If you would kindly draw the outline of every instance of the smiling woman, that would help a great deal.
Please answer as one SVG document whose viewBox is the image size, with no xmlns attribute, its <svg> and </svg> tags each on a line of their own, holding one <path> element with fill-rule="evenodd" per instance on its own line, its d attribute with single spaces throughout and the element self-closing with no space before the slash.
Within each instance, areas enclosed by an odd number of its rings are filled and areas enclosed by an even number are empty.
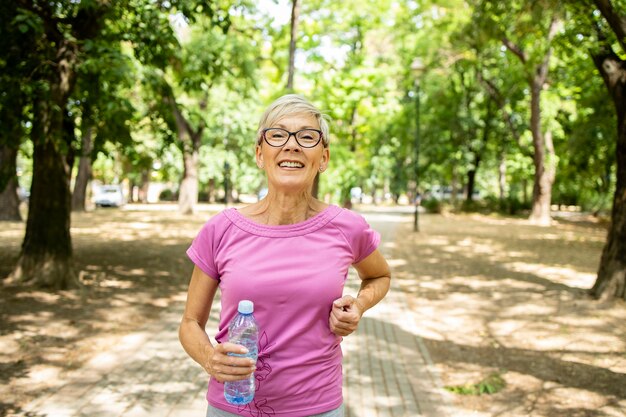
<svg viewBox="0 0 626 417">
<path fill-rule="evenodd" d="M 330 160 L 329 139 L 329 126 L 325 115 L 300 95 L 289 94 L 280 98 L 270 105 L 262 117 L 257 130 L 256 149 L 256 164 L 265 172 L 268 184 L 268 195 L 258 203 L 241 209 L 241 214 L 259 223 L 269 225 L 291 224 L 301 222 L 323 211 L 328 205 L 312 197 L 311 193 L 315 176 L 327 169 Z M 280 211 L 273 208 L 282 207 Z"/>
<path fill-rule="evenodd" d="M 282 202 L 290 201 L 288 204 L 313 200 L 310 194 L 316 174 L 325 170 L 330 156 L 328 146 L 319 146 L 324 134 L 319 129 L 319 123 L 314 115 L 303 113 L 290 116 L 276 121 L 273 127 L 261 130 L 261 142 L 256 149 L 256 157 L 258 166 L 265 170 L 268 180 L 268 195 L 263 206 L 267 207 L 267 203 L 277 198 Z M 318 210 L 322 207 L 318 205 L 312 210 Z M 248 213 L 254 215 L 254 211 Z"/>
<path fill-rule="evenodd" d="M 260 202 L 238 209 L 231 208 L 209 219 L 186 252 L 195 265 L 189 288 L 187 304 L 180 328 L 180 340 L 188 354 L 205 369 L 211 377 L 207 397 L 209 404 L 207 416 L 266 416 L 281 415 L 294 417 L 319 416 L 343 417 L 341 339 L 355 331 L 364 312 L 383 299 L 389 287 L 390 272 L 386 261 L 377 249 L 381 238 L 360 215 L 315 199 L 311 193 L 315 176 L 327 168 L 330 160 L 329 127 L 324 115 L 302 96 L 286 95 L 272 103 L 261 118 L 256 137 L 256 163 L 266 174 L 269 192 Z M 252 368 L 248 358 L 231 356 L 242 352 L 242 347 L 227 341 L 228 324 L 237 312 L 237 305 L 241 299 L 253 300 L 255 317 L 260 327 L 257 363 Z M 224 398 L 224 382 L 248 379 L 253 371 L 256 381 L 256 392 L 254 400 L 245 406 L 232 406 Z M 221 294 L 221 313 L 216 345 L 211 344 L 205 329 L 212 303 L 219 287 Z M 350 265 L 355 267 L 362 281 L 358 296 L 341 296 Z"/>
</svg>

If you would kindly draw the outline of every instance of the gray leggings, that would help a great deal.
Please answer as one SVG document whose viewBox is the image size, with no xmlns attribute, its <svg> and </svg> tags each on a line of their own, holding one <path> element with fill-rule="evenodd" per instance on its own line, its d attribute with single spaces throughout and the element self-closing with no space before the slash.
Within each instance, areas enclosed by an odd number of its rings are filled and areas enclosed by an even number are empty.
<svg viewBox="0 0 626 417">
<path fill-rule="evenodd" d="M 207 413 L 206 417 L 239 417 L 239 415 L 230 413 L 213 407 L 210 405 L 208 405 Z M 308 417 L 344 417 L 344 407 L 342 404 L 340 407 L 334 410 L 327 412 L 310 416 Z"/>
</svg>

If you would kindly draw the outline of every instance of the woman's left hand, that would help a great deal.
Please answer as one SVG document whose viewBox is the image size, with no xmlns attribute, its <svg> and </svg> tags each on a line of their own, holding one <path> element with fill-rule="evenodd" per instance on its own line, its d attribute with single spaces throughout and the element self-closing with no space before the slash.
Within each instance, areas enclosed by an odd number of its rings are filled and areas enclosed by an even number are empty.
<svg viewBox="0 0 626 417">
<path fill-rule="evenodd" d="M 356 330 L 359 322 L 363 314 L 363 312 L 356 299 L 350 295 L 346 295 L 341 298 L 334 301 L 332 307 L 329 320 L 330 330 L 335 334 L 339 336 L 347 336 Z"/>
</svg>

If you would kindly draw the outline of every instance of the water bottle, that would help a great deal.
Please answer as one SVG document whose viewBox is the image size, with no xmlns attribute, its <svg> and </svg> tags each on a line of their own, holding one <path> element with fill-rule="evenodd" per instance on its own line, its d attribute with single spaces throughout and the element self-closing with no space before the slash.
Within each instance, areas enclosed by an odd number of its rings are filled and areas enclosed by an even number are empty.
<svg viewBox="0 0 626 417">
<path fill-rule="evenodd" d="M 253 302 L 248 300 L 241 300 L 238 305 L 238 313 L 229 324 L 228 333 L 229 342 L 247 347 L 248 353 L 242 354 L 229 353 L 229 355 L 241 357 L 248 357 L 256 361 L 258 356 L 258 327 L 253 315 L 254 307 Z M 224 394 L 225 398 L 230 404 L 239 405 L 243 405 L 251 402 L 254 397 L 255 391 L 255 378 L 253 373 L 249 378 L 242 380 L 224 383 Z"/>
</svg>

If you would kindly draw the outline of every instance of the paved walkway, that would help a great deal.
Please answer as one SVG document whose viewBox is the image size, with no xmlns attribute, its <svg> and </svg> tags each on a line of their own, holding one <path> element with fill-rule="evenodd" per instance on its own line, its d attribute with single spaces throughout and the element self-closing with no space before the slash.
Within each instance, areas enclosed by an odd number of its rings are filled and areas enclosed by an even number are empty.
<svg viewBox="0 0 626 417">
<path fill-rule="evenodd" d="M 206 408 L 205 395 L 207 377 L 203 370 L 185 354 L 178 340 L 177 331 L 183 305 L 163 312 L 160 319 L 123 338 L 115 348 L 94 358 L 76 374 L 76 378 L 55 392 L 29 404 L 19 416 L 26 417 L 148 417 L 181 417 L 204 416 Z M 356 333 L 344 339 L 344 392 L 347 417 L 412 417 L 423 416 L 452 417 L 458 415 L 450 404 L 449 397 L 441 387 L 441 383 L 424 344 L 416 332 L 417 317 L 408 310 L 405 293 L 396 288 L 391 290 L 385 300 L 365 315 Z M 383 234 L 383 252 L 390 257 L 397 228 L 402 231 L 409 230 L 410 215 L 398 213 L 366 213 L 369 223 Z M 352 271 L 345 293 L 356 294 L 358 287 L 356 274 Z M 218 322 L 211 320 L 206 328 L 216 328 Z M 210 317 L 218 317 L 215 309 Z"/>
</svg>

